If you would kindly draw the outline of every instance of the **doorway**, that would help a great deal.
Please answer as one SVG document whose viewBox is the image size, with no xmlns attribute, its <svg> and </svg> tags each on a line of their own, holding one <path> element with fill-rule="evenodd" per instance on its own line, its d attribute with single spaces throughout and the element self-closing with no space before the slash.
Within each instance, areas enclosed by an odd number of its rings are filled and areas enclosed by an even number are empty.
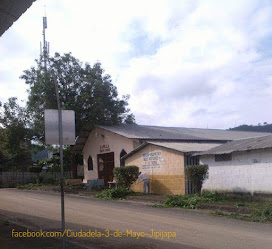
<svg viewBox="0 0 272 249">
<path fill-rule="evenodd" d="M 112 153 L 99 154 L 97 155 L 98 169 L 98 178 L 100 179 L 104 179 L 104 186 L 107 187 L 109 181 L 113 181 L 113 177 L 114 159 L 114 152 L 110 152 Z"/>
</svg>

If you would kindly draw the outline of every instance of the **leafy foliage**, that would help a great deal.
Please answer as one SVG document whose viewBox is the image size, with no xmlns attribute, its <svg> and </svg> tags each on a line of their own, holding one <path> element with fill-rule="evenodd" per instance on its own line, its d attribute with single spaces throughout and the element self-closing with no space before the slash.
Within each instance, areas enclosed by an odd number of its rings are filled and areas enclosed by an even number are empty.
<svg viewBox="0 0 272 249">
<path fill-rule="evenodd" d="M 262 123 L 264 124 L 259 123 L 258 125 L 246 125 L 246 124 L 238 126 L 238 127 L 231 128 L 228 130 L 245 131 L 262 132 L 270 132 L 271 134 L 272 130 L 272 124 L 268 124 L 267 122 Z"/>
<path fill-rule="evenodd" d="M 59 182 L 52 176 L 54 175 L 51 175 L 46 172 L 41 172 L 37 175 L 36 179 L 36 183 L 39 184 L 56 184 Z"/>
<path fill-rule="evenodd" d="M 272 221 L 272 206 L 267 206 L 263 208 L 264 209 L 258 210 L 256 211 L 251 214 L 251 220 L 253 221 L 270 222 Z"/>
<path fill-rule="evenodd" d="M 95 63 L 92 67 L 89 63 L 84 64 L 74 57 L 69 53 L 62 55 L 56 52 L 54 56 L 47 58 L 47 68 L 44 68 L 43 59 L 36 60 L 36 66 L 24 71 L 21 77 L 29 87 L 28 92 L 27 110 L 29 114 L 29 119 L 30 127 L 33 131 L 33 139 L 44 142 L 44 109 L 57 109 L 56 97 L 53 74 L 58 84 L 62 109 L 70 110 L 74 110 L 76 115 L 76 135 L 79 135 L 85 125 L 91 126 L 96 124 L 105 125 L 113 125 L 123 123 L 135 123 L 134 115 L 129 113 L 128 105 L 129 95 L 125 95 L 120 99 L 118 96 L 117 88 L 112 84 L 111 76 L 105 73 L 99 62 Z M 66 164 L 69 169 L 72 169 L 74 178 L 77 178 L 77 173 L 76 166 L 80 160 L 71 150 L 67 151 L 64 158 L 70 159 Z"/>
<path fill-rule="evenodd" d="M 180 207 L 188 209 L 198 209 L 202 203 L 206 203 L 221 202 L 227 201 L 231 198 L 226 195 L 217 193 L 218 192 L 205 192 L 201 195 L 203 196 L 193 195 L 183 195 L 167 196 L 167 199 L 164 204 L 167 207 Z"/>
<path fill-rule="evenodd" d="M 29 172 L 38 173 L 40 173 L 42 170 L 41 166 L 30 166 L 28 169 Z"/>
<path fill-rule="evenodd" d="M 25 80 L 25 83 L 29 85 L 28 95 L 27 109 L 31 115 L 31 122 L 37 139 L 44 139 L 44 119 L 43 117 L 45 109 L 57 109 L 55 90 L 52 75 L 52 71 L 55 74 L 60 93 L 60 98 L 63 109 L 70 109 L 75 111 L 76 115 L 76 132 L 79 133 L 86 124 L 96 124 L 107 125 L 118 124 L 124 122 L 134 122 L 134 118 L 133 114 L 128 114 L 129 110 L 127 107 L 129 96 L 127 95 L 119 99 L 117 89 L 112 83 L 110 75 L 104 73 L 99 61 L 92 66 L 86 63 L 85 65 L 69 53 L 62 55 L 57 53 L 52 57 L 48 58 L 47 69 L 46 71 L 41 60 L 36 60 L 37 66 L 25 71 L 21 78 Z"/>
<path fill-rule="evenodd" d="M 187 177 L 192 183 L 195 189 L 197 194 L 200 195 L 201 191 L 202 184 L 204 180 L 208 177 L 208 166 L 206 165 L 187 165 L 185 171 Z"/>
<path fill-rule="evenodd" d="M 103 190 L 100 194 L 96 195 L 96 198 L 98 198 L 106 200 L 112 200 L 121 199 L 125 199 L 125 197 L 131 195 L 135 195 L 135 192 L 124 187 L 117 187 L 119 188 L 107 189 Z"/>
<path fill-rule="evenodd" d="M 55 150 L 53 150 L 53 157 L 51 158 L 42 160 L 38 162 L 38 165 L 43 166 L 49 165 L 53 165 L 53 167 L 51 167 L 47 170 L 50 172 L 60 172 L 60 157 L 59 152 L 58 152 Z M 64 167 L 64 171 L 71 171 L 71 170 L 72 164 L 71 166 L 72 158 L 72 154 L 71 150 L 72 150 L 70 146 L 65 146 L 63 150 L 63 155 L 64 163 L 63 161 Z"/>
<path fill-rule="evenodd" d="M 212 213 L 215 215 L 224 216 L 232 218 L 240 219 L 241 220 L 245 220 L 253 222 L 272 223 L 272 208 L 271 204 L 269 205 L 265 205 L 264 207 L 260 207 L 255 210 L 254 211 L 247 215 L 242 214 L 238 212 L 232 213 L 225 213 L 220 211 L 216 211 Z"/>
<path fill-rule="evenodd" d="M 137 180 L 139 172 L 139 168 L 136 166 L 125 166 L 127 167 L 122 167 L 114 168 L 113 171 L 114 177 L 119 186 L 125 187 L 125 188 L 129 189 L 133 183 Z"/>
<path fill-rule="evenodd" d="M 31 165 L 31 146 L 30 142 L 31 138 L 31 133 L 28 127 L 28 114 L 26 110 L 18 104 L 17 98 L 13 97 L 8 99 L 8 100 L 3 106 L 0 113 L 1 119 L 0 142 L 0 157 L 1 165 L 0 170 L 9 170 L 14 169 L 25 170 L 27 166 Z"/>
</svg>

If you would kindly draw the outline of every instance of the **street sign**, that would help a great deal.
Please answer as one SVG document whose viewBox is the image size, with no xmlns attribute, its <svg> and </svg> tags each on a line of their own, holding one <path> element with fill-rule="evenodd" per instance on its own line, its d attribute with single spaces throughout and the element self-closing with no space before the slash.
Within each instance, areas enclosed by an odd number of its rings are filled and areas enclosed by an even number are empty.
<svg viewBox="0 0 272 249">
<path fill-rule="evenodd" d="M 58 110 L 50 109 L 46 109 L 44 114 L 45 118 L 45 143 L 48 145 L 59 145 L 59 127 Z M 62 125 L 63 141 L 63 145 L 74 145 L 75 143 L 75 112 L 72 110 L 62 110 Z"/>
</svg>

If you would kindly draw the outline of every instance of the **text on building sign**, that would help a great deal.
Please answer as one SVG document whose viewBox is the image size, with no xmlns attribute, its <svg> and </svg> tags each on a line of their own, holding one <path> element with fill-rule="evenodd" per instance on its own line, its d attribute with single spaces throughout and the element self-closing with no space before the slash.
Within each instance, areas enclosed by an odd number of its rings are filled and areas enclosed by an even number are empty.
<svg viewBox="0 0 272 249">
<path fill-rule="evenodd" d="M 142 168 L 143 170 L 148 169 L 153 169 L 160 168 L 161 166 L 161 152 L 152 152 L 148 153 L 143 153 L 142 156 Z"/>
</svg>

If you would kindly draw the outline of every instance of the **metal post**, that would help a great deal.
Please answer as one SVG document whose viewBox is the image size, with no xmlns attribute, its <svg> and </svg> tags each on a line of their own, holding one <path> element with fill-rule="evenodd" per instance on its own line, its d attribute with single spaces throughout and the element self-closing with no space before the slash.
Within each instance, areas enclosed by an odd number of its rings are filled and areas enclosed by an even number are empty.
<svg viewBox="0 0 272 249">
<path fill-rule="evenodd" d="M 63 234 L 62 241 L 62 248 L 65 249 L 65 238 L 64 234 L 65 228 L 65 222 L 64 203 L 64 178 L 63 159 L 63 141 L 62 122 L 62 114 L 61 105 L 59 97 L 59 91 L 57 81 L 55 75 L 53 71 L 54 84 L 55 84 L 56 95 L 58 107 L 58 111 L 59 127 L 59 141 L 60 157 L 61 175 L 61 208 L 62 226 L 62 236 Z"/>
</svg>

